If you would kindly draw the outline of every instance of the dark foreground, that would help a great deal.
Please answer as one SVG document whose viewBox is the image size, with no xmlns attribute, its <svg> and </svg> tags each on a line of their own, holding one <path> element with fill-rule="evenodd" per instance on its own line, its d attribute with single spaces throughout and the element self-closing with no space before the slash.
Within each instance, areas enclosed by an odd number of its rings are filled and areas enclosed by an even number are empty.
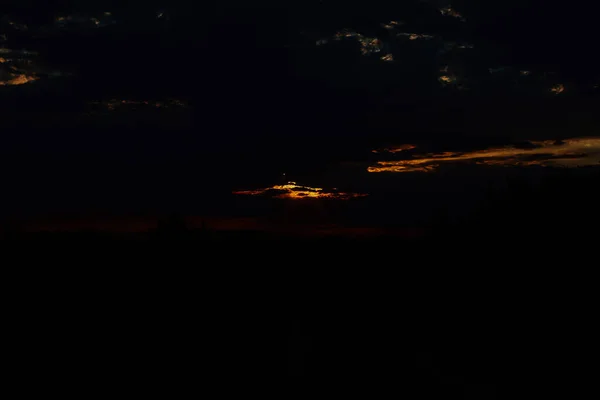
<svg viewBox="0 0 600 400">
<path fill-rule="evenodd" d="M 595 358 L 591 281 L 594 259 L 580 259 L 593 252 L 582 235 L 574 231 L 554 237 L 537 229 L 531 236 L 497 232 L 439 227 L 420 237 L 398 239 L 392 236 L 315 238 L 260 232 L 215 232 L 189 229 L 170 222 L 151 232 L 134 234 L 78 233 L 27 233 L 5 230 L 3 240 L 5 299 L 4 325 L 6 362 L 10 363 L 10 374 L 24 384 L 33 378 L 44 391 L 83 395 L 116 393 L 173 395 L 217 389 L 224 393 L 274 393 L 285 398 L 303 398 L 316 395 L 377 397 L 386 393 L 414 398 L 529 398 L 548 394 L 564 396 L 583 389 L 590 378 L 586 360 Z"/>
</svg>

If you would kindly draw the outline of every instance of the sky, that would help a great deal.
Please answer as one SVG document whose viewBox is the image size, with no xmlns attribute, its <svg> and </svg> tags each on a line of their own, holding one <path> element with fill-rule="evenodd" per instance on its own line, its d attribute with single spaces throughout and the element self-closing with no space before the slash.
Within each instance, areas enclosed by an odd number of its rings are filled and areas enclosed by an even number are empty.
<svg viewBox="0 0 600 400">
<path fill-rule="evenodd" d="M 544 155 L 582 150 L 570 141 L 597 137 L 598 66 L 593 49 L 593 9 L 575 2 L 566 6 L 510 1 L 498 4 L 467 1 L 344 2 L 323 0 L 317 1 L 203 3 L 180 1 L 164 5 L 160 2 L 51 2 L 33 10 L 44 18 L 32 19 L 25 8 L 11 13 L 9 4 L 2 27 L 7 38 L 2 43 L 0 96 L 6 111 L 4 127 L 20 134 L 3 136 L 2 152 L 12 152 L 6 160 L 19 160 L 23 177 L 41 180 L 39 170 L 55 177 L 62 185 L 107 173 L 126 186 L 124 177 L 137 176 L 147 186 L 152 176 L 168 187 L 168 177 L 195 177 L 205 185 L 234 186 L 231 191 L 275 191 L 283 196 L 302 197 L 366 194 L 359 188 L 341 187 L 336 183 L 303 180 L 304 176 L 339 162 L 363 163 L 361 174 L 382 167 L 399 171 L 408 164 L 423 166 L 468 162 L 512 162 L 535 155 L 534 163 L 557 163 L 556 157 L 541 161 Z M 93 19 L 98 12 L 114 14 L 115 23 L 68 31 L 57 28 L 55 13 L 72 11 Z M 534 150 L 510 151 L 516 141 L 566 141 L 567 145 Z M 372 150 L 416 145 L 413 151 L 376 155 Z M 21 32 L 8 22 L 22 19 L 30 28 Z M 157 104 L 182 104 L 176 107 L 146 107 Z M 290 172 L 289 182 L 279 181 L 283 172 Z M 575 160 L 571 153 L 560 162 Z"/>
</svg>

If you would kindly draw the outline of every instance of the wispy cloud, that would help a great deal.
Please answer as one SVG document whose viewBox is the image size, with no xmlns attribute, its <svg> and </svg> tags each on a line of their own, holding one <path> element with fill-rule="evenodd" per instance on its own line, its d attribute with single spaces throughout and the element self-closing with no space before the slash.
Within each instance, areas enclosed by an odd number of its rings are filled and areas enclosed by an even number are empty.
<svg viewBox="0 0 600 400">
<path fill-rule="evenodd" d="M 443 164 L 468 163 L 478 165 L 501 166 L 524 166 L 569 167 L 596 165 L 600 164 L 600 138 L 575 138 L 560 142 L 554 141 L 531 141 L 531 148 L 526 149 L 513 146 L 500 147 L 464 152 L 449 152 L 422 154 L 400 160 L 380 161 L 368 168 L 368 172 L 430 172 L 435 170 Z M 397 152 L 393 147 L 387 152 L 392 154 Z"/>
<path fill-rule="evenodd" d="M 439 10 L 442 15 L 456 18 L 461 20 L 462 22 L 466 22 L 466 18 L 463 17 L 461 13 L 449 6 L 446 7 L 442 8 Z"/>
</svg>

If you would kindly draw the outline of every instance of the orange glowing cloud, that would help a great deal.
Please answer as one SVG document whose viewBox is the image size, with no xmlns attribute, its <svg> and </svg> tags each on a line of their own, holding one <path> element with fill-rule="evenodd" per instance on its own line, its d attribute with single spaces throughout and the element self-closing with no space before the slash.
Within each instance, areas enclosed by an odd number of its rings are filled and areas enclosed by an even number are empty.
<svg viewBox="0 0 600 400">
<path fill-rule="evenodd" d="M 491 148 L 467 152 L 447 152 L 421 155 L 417 155 L 410 159 L 387 161 L 380 161 L 368 168 L 368 172 L 430 172 L 436 170 L 440 165 L 464 162 L 468 162 L 478 165 L 501 166 L 530 166 L 534 165 L 549 167 L 574 167 L 592 165 L 598 165 L 600 161 L 600 138 L 576 138 L 567 140 L 563 142 L 547 141 L 532 141 L 533 148 L 527 149 L 512 147 Z"/>
<path fill-rule="evenodd" d="M 296 182 L 289 182 L 284 185 L 275 185 L 269 188 L 232 192 L 237 195 L 254 195 L 252 196 L 263 195 L 270 196 L 281 199 L 330 199 L 347 200 L 347 199 L 367 196 L 366 194 L 356 193 L 349 193 L 333 191 L 325 191 L 321 188 L 315 188 L 297 185 Z"/>
<path fill-rule="evenodd" d="M 558 84 L 554 86 L 549 90 L 553 93 L 557 95 L 560 94 L 562 94 L 565 90 L 565 86 L 562 84 Z"/>
<path fill-rule="evenodd" d="M 4 81 L 0 81 L 0 86 L 5 86 L 22 85 L 39 79 L 38 77 L 34 76 L 29 76 L 24 74 L 20 74 L 15 76 L 8 80 Z"/>
</svg>

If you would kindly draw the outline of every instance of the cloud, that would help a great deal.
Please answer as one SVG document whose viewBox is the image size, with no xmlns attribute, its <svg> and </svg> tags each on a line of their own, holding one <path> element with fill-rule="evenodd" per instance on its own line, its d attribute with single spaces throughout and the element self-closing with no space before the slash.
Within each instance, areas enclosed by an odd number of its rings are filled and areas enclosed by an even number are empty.
<svg viewBox="0 0 600 400">
<path fill-rule="evenodd" d="M 536 165 L 547 167 L 573 167 L 591 165 L 597 165 L 600 161 L 600 138 L 576 138 L 563 141 L 536 141 L 528 142 L 530 146 L 510 146 L 490 148 L 466 152 L 446 152 L 415 155 L 411 158 L 387 161 L 378 161 L 375 165 L 368 167 L 368 172 L 432 172 L 444 164 L 467 163 L 478 165 L 501 166 L 532 166 Z"/>
<path fill-rule="evenodd" d="M 396 153 L 413 150 L 416 149 L 416 145 L 408 144 L 404 144 L 402 145 L 379 149 L 372 150 L 373 153 Z"/>
<path fill-rule="evenodd" d="M 448 7 L 444 7 L 439 10 L 442 15 L 445 16 L 456 18 L 463 22 L 466 22 L 466 18 L 463 17 L 461 13 L 454 9 L 450 6 L 446 6 Z"/>
<path fill-rule="evenodd" d="M 287 184 L 281 185 L 275 185 L 271 187 L 260 189 L 251 190 L 235 191 L 232 193 L 239 195 L 264 196 L 282 199 L 329 199 L 346 200 L 351 198 L 364 197 L 368 195 L 360 193 L 354 193 L 340 192 L 334 189 L 328 191 L 324 189 L 298 185 L 294 182 L 288 182 Z"/>
</svg>

